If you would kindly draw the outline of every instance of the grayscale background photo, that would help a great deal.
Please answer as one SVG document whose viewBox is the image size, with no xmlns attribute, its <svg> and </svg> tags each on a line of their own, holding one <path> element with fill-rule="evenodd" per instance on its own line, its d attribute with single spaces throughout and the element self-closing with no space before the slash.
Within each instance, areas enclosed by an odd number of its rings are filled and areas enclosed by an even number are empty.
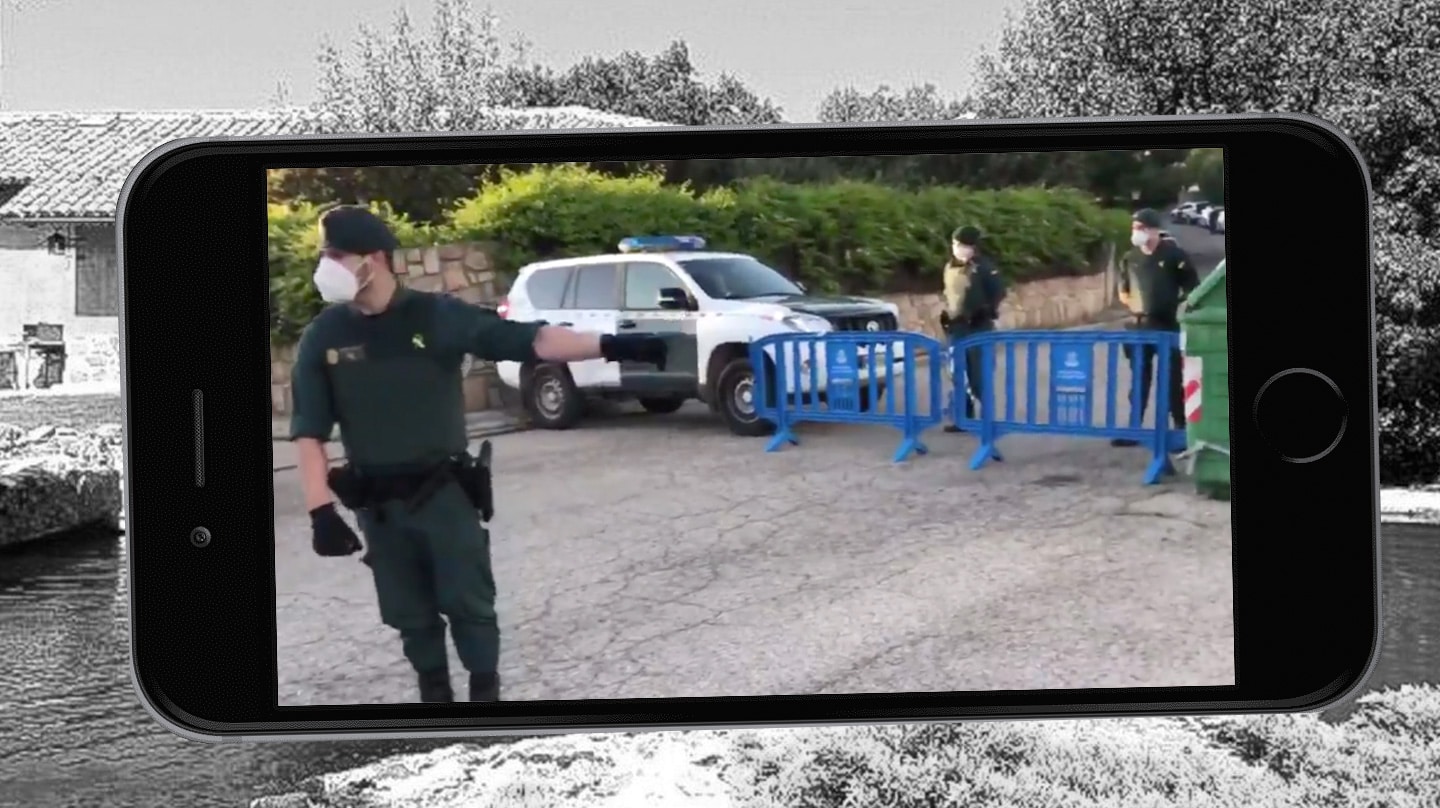
<svg viewBox="0 0 1440 808">
<path fill-rule="evenodd" d="M 687 805 L 1428 806 L 1440 799 L 1440 479 L 1440 0 L 1200 0 L 984 0 L 948 3 L 618 3 L 583 9 L 551 0 L 366 0 L 229 4 L 188 0 L 0 0 L 0 514 L 0 806 L 234 806 Z M 1385 632 L 1377 668 L 1358 695 L 1320 715 L 607 735 L 518 740 L 200 745 L 167 734 L 140 708 L 128 675 L 114 218 L 120 182 L 145 152 L 175 137 L 316 132 L 392 132 L 1241 112 L 1304 111 L 1337 123 L 1365 154 L 1374 187 L 1384 526 L 1382 544 Z M 331 200 L 384 204 L 407 215 L 407 269 L 416 280 L 489 305 L 505 292 L 504 261 L 431 236 L 496 176 L 419 168 L 412 173 L 299 171 L 270 176 L 277 541 L 291 566 L 276 607 L 313 616 L 281 627 L 281 681 L 293 701 L 385 700 L 405 688 L 405 664 L 355 572 L 309 555 L 293 459 L 284 440 L 292 330 L 309 309 L 306 211 Z M 513 397 L 480 362 L 464 378 L 473 435 L 490 435 L 518 493 L 544 468 L 567 462 L 599 481 L 622 445 L 638 457 L 687 455 L 665 475 L 725 480 L 694 510 L 662 513 L 605 572 L 626 595 L 664 595 L 646 576 L 678 560 L 697 566 L 696 594 L 669 593 L 654 634 L 582 638 L 560 617 L 542 630 L 544 643 L 609 643 L 618 656 L 595 686 L 641 688 L 658 683 L 635 659 L 686 660 L 685 630 L 709 620 L 823 614 L 839 593 L 794 585 L 775 611 L 755 610 L 754 593 L 720 585 L 747 521 L 778 516 L 741 511 L 758 447 L 735 441 L 699 413 L 646 417 L 620 407 L 569 433 L 520 430 Z M 1035 444 L 1024 469 L 940 472 L 933 485 L 968 491 L 956 507 L 1028 531 L 1083 504 L 1115 527 L 1111 543 L 1169 547 L 1132 554 L 1132 569 L 1164 574 L 1229 555 L 1228 510 L 1180 482 L 1143 490 L 1130 466 L 1084 474 L 1109 452 L 1063 441 Z M 1136 199 L 1166 211 L 1191 198 L 1224 203 L 1218 155 L 1195 149 L 1117 179 L 1098 159 L 1028 163 L 894 161 L 866 178 L 893 200 L 924 183 L 1009 190 L 1043 183 L 1084 189 L 1099 209 L 1128 209 Z M 767 666 L 817 692 L 845 692 L 857 668 L 897 687 L 934 671 L 1024 669 L 1034 682 L 1063 680 L 1056 650 L 1037 660 L 1022 638 L 969 649 L 918 619 L 900 635 L 857 639 L 840 626 L 826 650 Z M 1056 534 L 1015 560 L 1004 542 L 974 545 L 1007 586 L 976 590 L 964 613 L 1034 632 L 1071 593 L 1091 607 L 1105 599 L 1062 562 L 1072 536 Z M 865 506 L 845 515 L 858 533 L 889 532 L 882 564 L 909 589 L 935 584 L 925 569 L 965 563 L 967 547 L 930 527 L 949 516 L 939 501 L 887 514 Z M 1065 278 L 1038 274 L 1013 287 L 1002 327 L 1107 327 L 1119 312 L 1100 265 Z M 793 507 L 817 509 L 801 489 L 881 479 L 889 436 L 851 445 L 838 438 L 774 456 L 796 480 Z M 666 181 L 718 188 L 743 175 L 824 186 L 876 166 L 814 159 L 783 169 L 684 162 L 660 167 Z M 627 605 L 563 558 L 545 573 L 580 588 L 579 602 L 526 601 L 543 579 L 515 581 L 503 596 L 529 611 Z M 1229 628 L 1229 607 L 1195 616 L 1193 657 L 1155 656 L 1152 675 L 1198 675 Z M 914 328 L 932 328 L 943 240 L 915 286 L 881 289 Z M 605 502 L 634 493 L 615 479 L 571 491 L 573 509 L 555 529 L 577 538 Z M 1225 257 L 1223 229 L 1176 221 L 1168 227 L 1206 273 Z M 517 687 L 552 693 L 577 677 L 557 657 L 516 659 Z M 680 528 L 711 548 L 670 557 L 645 550 Z M 765 536 L 797 559 L 824 543 L 801 530 Z M 1065 663 L 1117 682 L 1139 673 L 1096 656 Z M 314 608 L 301 577 L 348 594 L 334 611 Z M 1314 209 L 1314 238 L 1323 238 L 1334 214 L 1322 200 L 1295 200 Z M 1316 283 L 1344 267 L 1264 268 Z M 1015 591 L 1048 592 L 1036 615 L 1015 613 Z M 876 465 L 836 477 L 829 470 L 860 451 Z M 828 279 L 798 252 L 791 267 L 811 282 Z M 161 268 L 180 286 L 195 283 L 194 267 Z M 738 657 L 719 666 L 730 680 L 747 675 Z M 1132 641 L 1117 611 L 1114 645 Z M 751 692 L 779 686 L 755 673 Z"/>
</svg>

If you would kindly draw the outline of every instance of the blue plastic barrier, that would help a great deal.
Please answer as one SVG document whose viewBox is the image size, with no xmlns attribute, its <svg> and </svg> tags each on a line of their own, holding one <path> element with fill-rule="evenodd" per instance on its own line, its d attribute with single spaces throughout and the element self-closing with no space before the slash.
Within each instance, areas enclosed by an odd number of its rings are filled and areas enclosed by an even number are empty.
<svg viewBox="0 0 1440 808">
<path fill-rule="evenodd" d="M 902 439 L 893 460 L 900 463 L 913 453 L 926 454 L 928 450 L 920 440 L 921 432 L 940 423 L 945 418 L 943 369 L 946 353 L 944 343 L 925 335 L 911 332 L 835 332 L 823 334 L 796 332 L 770 335 L 750 343 L 750 361 L 755 370 L 754 399 L 757 415 L 775 425 L 775 432 L 765 451 L 776 451 L 786 443 L 799 445 L 793 428 L 801 422 L 887 425 L 902 430 Z"/>
<path fill-rule="evenodd" d="M 1160 331 L 992 331 L 972 335 L 953 342 L 949 358 L 953 385 L 947 409 L 953 423 L 979 436 L 981 443 L 969 466 L 977 470 L 989 460 L 1003 460 L 997 449 L 998 440 L 1009 433 L 1025 433 L 1133 440 L 1150 450 L 1152 458 L 1143 478 L 1146 485 L 1158 482 L 1161 476 L 1176 473 L 1169 453 L 1185 449 L 1185 431 L 1168 427 L 1170 403 L 1169 376 L 1180 334 Z M 1118 406 L 1122 352 L 1152 351 L 1154 372 L 1147 409 L 1154 423 L 1144 426 L 1139 409 L 1131 406 L 1127 418 L 1121 423 Z M 978 417 L 963 418 L 962 403 L 970 390 L 965 351 L 980 350 L 981 378 Z M 1102 354 L 1105 371 L 1103 418 L 1096 418 L 1096 353 Z M 1040 395 L 1038 372 L 1042 347 L 1048 351 L 1049 374 L 1043 399 Z M 1017 346 L 1023 346 L 1025 377 L 1024 390 L 1015 390 L 1019 369 Z M 1132 374 L 1127 399 L 1139 400 L 1141 374 Z M 1003 393 L 1003 412 L 996 399 L 997 392 Z M 997 363 L 997 352 L 1003 352 L 1003 367 Z"/>
</svg>

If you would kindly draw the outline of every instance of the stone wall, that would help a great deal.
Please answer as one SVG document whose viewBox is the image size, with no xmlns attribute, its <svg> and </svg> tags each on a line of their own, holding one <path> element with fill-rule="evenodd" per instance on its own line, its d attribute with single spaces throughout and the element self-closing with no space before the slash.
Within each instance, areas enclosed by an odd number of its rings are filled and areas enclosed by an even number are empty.
<svg viewBox="0 0 1440 808">
<path fill-rule="evenodd" d="M 1088 323 L 1100 318 L 1116 303 L 1113 265 L 1108 260 L 1101 270 L 1089 275 L 1054 278 L 1013 285 L 1009 290 L 1001 307 L 999 327 L 1006 330 L 1025 329 L 1059 329 Z M 937 292 L 932 294 L 905 294 L 884 296 L 888 300 L 900 308 L 900 329 L 940 336 L 939 316 L 944 307 L 943 296 Z"/>
<path fill-rule="evenodd" d="M 1113 260 L 1107 256 L 1103 270 L 1089 275 L 1042 280 L 1012 286 L 1002 307 L 1000 325 L 1007 329 L 1043 329 L 1062 328 L 1091 322 L 1101 316 L 1114 302 Z M 451 293 L 470 303 L 493 305 L 507 289 L 507 279 L 494 270 L 485 244 L 461 244 L 399 250 L 393 256 L 403 284 L 422 291 Z M 464 381 L 467 412 L 515 408 L 516 393 L 499 382 L 492 363 L 472 361 L 467 364 Z M 943 305 L 941 293 L 907 294 L 885 296 L 900 307 L 900 328 L 939 336 L 938 317 Z M 279 416 L 289 414 L 292 404 L 289 379 L 294 359 L 294 346 L 272 346 L 272 414 Z"/>
</svg>

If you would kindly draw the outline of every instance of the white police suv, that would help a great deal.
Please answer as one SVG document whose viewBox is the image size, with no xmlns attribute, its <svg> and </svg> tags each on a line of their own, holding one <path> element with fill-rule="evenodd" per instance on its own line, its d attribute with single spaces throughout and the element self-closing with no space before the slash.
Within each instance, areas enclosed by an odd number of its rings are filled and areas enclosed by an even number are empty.
<svg viewBox="0 0 1440 808">
<path fill-rule="evenodd" d="M 566 363 L 497 363 L 501 382 L 518 391 L 537 427 L 568 429 L 582 417 L 586 398 L 635 399 L 651 413 L 673 413 L 691 398 L 707 403 L 736 435 L 764 435 L 774 427 L 758 417 L 754 405 L 754 372 L 748 354 L 750 342 L 772 334 L 788 332 L 826 333 L 839 330 L 893 332 L 898 328 L 898 307 L 884 301 L 865 298 L 813 295 L 754 257 L 744 254 L 706 251 L 704 240 L 693 235 L 624 238 L 614 254 L 542 261 L 523 266 L 497 312 L 516 321 L 538 321 L 596 333 L 645 332 L 665 338 L 669 357 L 663 370 L 654 365 L 596 360 Z M 791 371 L 789 385 L 810 374 Z"/>
</svg>

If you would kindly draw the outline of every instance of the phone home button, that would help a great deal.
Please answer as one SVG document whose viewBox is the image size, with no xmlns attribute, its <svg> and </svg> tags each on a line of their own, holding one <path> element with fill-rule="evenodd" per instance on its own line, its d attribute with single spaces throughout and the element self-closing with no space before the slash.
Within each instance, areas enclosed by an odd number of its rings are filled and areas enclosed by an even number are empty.
<svg viewBox="0 0 1440 808">
<path fill-rule="evenodd" d="M 1283 460 L 1294 463 L 1310 463 L 1324 458 L 1338 446 L 1348 423 L 1348 407 L 1338 386 L 1324 374 L 1309 368 L 1292 368 L 1276 374 L 1262 386 L 1256 396 L 1253 411 L 1256 426 L 1265 439 Z"/>
</svg>

